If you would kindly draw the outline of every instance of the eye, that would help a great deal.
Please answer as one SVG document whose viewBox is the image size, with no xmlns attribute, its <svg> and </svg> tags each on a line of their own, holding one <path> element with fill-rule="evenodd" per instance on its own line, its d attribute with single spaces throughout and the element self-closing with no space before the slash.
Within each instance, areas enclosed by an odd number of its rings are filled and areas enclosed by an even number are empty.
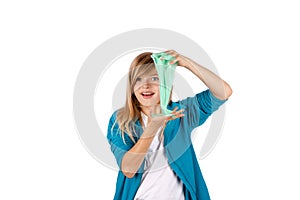
<svg viewBox="0 0 300 200">
<path fill-rule="evenodd" d="M 152 76 L 152 81 L 159 81 L 159 77 L 158 76 L 154 76 L 153 78 Z"/>
<path fill-rule="evenodd" d="M 141 78 L 139 76 L 136 80 L 136 82 L 140 82 L 141 80 Z"/>
</svg>

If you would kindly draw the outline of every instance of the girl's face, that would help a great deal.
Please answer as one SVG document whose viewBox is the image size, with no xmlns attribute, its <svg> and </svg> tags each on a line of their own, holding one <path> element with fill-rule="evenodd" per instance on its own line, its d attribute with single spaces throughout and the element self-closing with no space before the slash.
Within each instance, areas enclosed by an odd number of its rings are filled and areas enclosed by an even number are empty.
<svg viewBox="0 0 300 200">
<path fill-rule="evenodd" d="M 159 78 L 156 70 L 155 68 L 148 73 L 140 77 L 138 77 L 135 83 L 134 88 L 134 93 L 142 108 L 149 108 L 157 105 L 160 101 L 159 82 Z"/>
</svg>

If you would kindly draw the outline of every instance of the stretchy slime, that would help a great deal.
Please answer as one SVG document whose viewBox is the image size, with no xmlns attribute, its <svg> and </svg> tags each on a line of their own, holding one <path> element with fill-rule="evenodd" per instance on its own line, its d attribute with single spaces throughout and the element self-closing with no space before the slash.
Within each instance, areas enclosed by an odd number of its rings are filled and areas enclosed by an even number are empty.
<svg viewBox="0 0 300 200">
<path fill-rule="evenodd" d="M 173 64 L 170 64 L 171 61 L 174 60 L 174 57 L 170 55 L 163 52 L 159 53 L 153 53 L 151 56 L 154 61 L 155 66 L 158 73 L 160 86 L 160 104 L 162 111 L 162 115 L 170 115 L 171 111 L 167 109 L 167 106 L 169 102 L 173 83 L 175 74 L 175 70 L 177 65 L 177 62 Z"/>
</svg>

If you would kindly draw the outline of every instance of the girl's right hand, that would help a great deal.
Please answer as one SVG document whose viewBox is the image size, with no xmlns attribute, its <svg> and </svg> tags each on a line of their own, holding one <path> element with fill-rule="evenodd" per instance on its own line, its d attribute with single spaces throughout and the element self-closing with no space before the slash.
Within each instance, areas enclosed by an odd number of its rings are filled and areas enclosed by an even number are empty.
<svg viewBox="0 0 300 200">
<path fill-rule="evenodd" d="M 158 125 L 165 125 L 168 121 L 176 119 L 184 116 L 183 111 L 184 113 L 184 109 L 178 110 L 178 107 L 175 107 L 173 111 L 172 110 L 171 115 L 154 115 L 154 117 L 150 117 L 149 119 L 149 123 L 154 123 Z M 157 114 L 157 112 L 153 113 L 153 112 L 150 114 Z"/>
</svg>

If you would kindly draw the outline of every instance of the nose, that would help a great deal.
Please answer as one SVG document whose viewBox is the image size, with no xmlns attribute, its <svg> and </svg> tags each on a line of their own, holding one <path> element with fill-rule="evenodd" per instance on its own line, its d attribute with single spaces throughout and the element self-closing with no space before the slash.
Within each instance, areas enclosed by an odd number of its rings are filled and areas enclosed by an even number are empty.
<svg viewBox="0 0 300 200">
<path fill-rule="evenodd" d="M 150 86 L 149 82 L 147 81 L 145 81 L 142 86 L 142 88 L 149 88 Z"/>
</svg>

